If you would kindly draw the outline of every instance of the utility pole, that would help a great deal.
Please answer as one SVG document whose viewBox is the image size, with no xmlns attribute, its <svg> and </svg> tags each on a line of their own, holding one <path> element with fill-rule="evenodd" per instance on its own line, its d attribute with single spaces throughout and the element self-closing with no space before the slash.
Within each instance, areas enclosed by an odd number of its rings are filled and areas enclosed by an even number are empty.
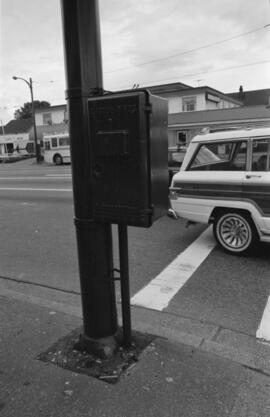
<svg viewBox="0 0 270 417">
<path fill-rule="evenodd" d="M 12 78 L 15 80 L 19 80 L 17 79 L 24 81 L 28 86 L 30 90 L 31 100 L 31 105 L 33 121 L 34 133 L 35 152 L 36 156 L 36 162 L 39 163 L 40 161 L 40 148 L 38 143 L 37 142 L 37 131 L 35 117 L 35 109 L 33 93 L 33 82 L 31 77 L 30 76 L 29 81 L 21 77 L 13 76 Z"/>
<path fill-rule="evenodd" d="M 77 242 L 82 303 L 84 332 L 82 336 L 82 342 L 86 350 L 107 358 L 112 355 L 116 346 L 116 337 L 118 329 L 113 270 L 111 223 L 98 223 L 93 220 L 93 206 L 92 202 L 93 194 L 92 173 L 94 169 L 90 150 L 89 119 L 87 99 L 91 97 L 103 94 L 103 86 L 100 33 L 98 4 L 98 0 L 61 0 L 67 89 L 66 94 L 68 105 L 70 124 L 71 153 L 75 222 Z"/>
<path fill-rule="evenodd" d="M 5 131 L 3 121 L 1 120 L 2 134 L 5 135 Z"/>
</svg>

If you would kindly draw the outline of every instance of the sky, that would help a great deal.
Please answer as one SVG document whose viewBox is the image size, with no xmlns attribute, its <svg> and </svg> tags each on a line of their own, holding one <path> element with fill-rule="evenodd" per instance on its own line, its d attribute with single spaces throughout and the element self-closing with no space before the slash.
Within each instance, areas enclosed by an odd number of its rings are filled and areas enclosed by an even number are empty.
<svg viewBox="0 0 270 417">
<path fill-rule="evenodd" d="M 135 83 L 141 87 L 179 82 L 195 87 L 200 86 L 208 86 L 225 93 L 237 92 L 241 84 L 245 90 L 270 89 L 270 0 L 99 0 L 103 77 L 104 89 L 114 91 L 132 88 Z M 14 112 L 30 99 L 30 90 L 26 83 L 20 80 L 13 80 L 12 75 L 33 80 L 34 99 L 48 101 L 51 105 L 64 104 L 66 87 L 60 0 L 0 0 L 0 124 L 5 124 L 14 118 Z"/>
</svg>

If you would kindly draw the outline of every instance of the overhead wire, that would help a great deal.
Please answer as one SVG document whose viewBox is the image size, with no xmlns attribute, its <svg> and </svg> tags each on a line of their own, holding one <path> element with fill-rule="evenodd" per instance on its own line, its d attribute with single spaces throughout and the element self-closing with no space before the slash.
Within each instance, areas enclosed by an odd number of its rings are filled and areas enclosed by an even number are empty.
<svg viewBox="0 0 270 417">
<path fill-rule="evenodd" d="M 180 52 L 176 54 L 165 57 L 152 60 L 136 64 L 126 67 L 120 68 L 110 71 L 104 73 L 112 73 L 125 70 L 150 64 L 167 60 L 183 55 L 224 43 L 233 40 L 265 29 L 270 27 L 270 23 L 267 24 L 252 30 L 218 41 L 204 45 L 184 51 Z M 170 77 L 165 79 L 161 79 L 153 81 L 143 81 L 139 83 L 141 84 L 148 85 L 152 83 L 163 82 L 181 78 L 189 77 L 193 77 L 199 75 L 203 75 L 212 73 L 219 72 L 246 67 L 262 64 L 270 62 L 269 60 L 264 60 L 251 63 L 228 67 L 216 69 L 216 70 L 184 74 L 181 74 L 176 77 Z M 53 98 L 49 101 L 56 101 L 61 100 L 61 98 Z M 55 82 L 59 82 L 59 80 L 50 80 L 49 83 Z M 126 87 L 119 87 L 124 89 Z"/>
<path fill-rule="evenodd" d="M 150 85 L 151 83 L 164 82 L 176 79 L 188 77 L 193 77 L 199 75 L 203 75 L 212 73 L 225 71 L 235 69 L 252 66 L 263 64 L 270 63 L 270 60 L 264 60 L 262 61 L 258 61 L 246 64 L 222 68 L 219 68 L 215 70 L 202 72 L 193 73 L 181 74 L 176 77 L 170 77 L 165 79 L 161 79 L 153 81 L 149 80 L 150 81 L 143 81 L 137 84 L 141 85 L 139 86 L 146 85 Z M 64 100 L 66 99 L 64 98 L 57 97 L 59 98 L 53 98 L 49 99 L 48 98 L 49 102 L 55 101 Z M 127 84 L 126 86 L 119 87 L 119 89 L 123 89 L 127 88 Z M 17 106 L 11 106 L 14 107 L 19 107 L 19 105 Z M 10 109 L 12 107 L 5 107 Z"/>
<path fill-rule="evenodd" d="M 105 72 L 106 73 L 112 73 L 129 69 L 146 65 L 171 59 L 180 56 L 187 54 L 213 46 L 217 45 L 248 35 L 265 29 L 269 27 L 270 27 L 270 23 L 255 29 L 236 35 L 233 36 L 219 41 L 214 42 L 184 51 L 180 52 L 176 54 L 167 56 L 165 57 L 152 60 L 132 65 L 133 66 L 124 67 L 109 71 Z"/>
<path fill-rule="evenodd" d="M 150 81 L 143 81 L 137 83 L 141 86 L 146 85 L 150 85 L 151 83 L 164 82 L 175 79 L 190 77 L 193 77 L 199 75 L 203 75 L 212 73 L 225 71 L 235 69 L 246 67 L 263 64 L 270 63 L 270 60 L 265 60 L 261 61 L 258 61 L 251 63 L 234 66 L 222 68 L 217 68 L 219 69 L 209 71 L 193 73 L 181 74 L 175 77 L 170 77 L 165 79 L 161 79 L 153 81 L 149 80 Z M 122 87 L 120 88 L 124 88 L 126 87 Z"/>
</svg>

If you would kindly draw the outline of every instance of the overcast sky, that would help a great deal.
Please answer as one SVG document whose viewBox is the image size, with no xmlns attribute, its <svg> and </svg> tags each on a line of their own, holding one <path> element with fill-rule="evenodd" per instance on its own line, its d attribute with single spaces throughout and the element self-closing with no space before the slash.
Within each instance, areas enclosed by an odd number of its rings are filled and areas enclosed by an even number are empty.
<svg viewBox="0 0 270 417">
<path fill-rule="evenodd" d="M 104 84 L 104 89 L 113 90 L 131 88 L 135 84 L 145 86 L 176 82 L 182 82 L 194 87 L 206 85 L 225 93 L 238 91 L 240 84 L 246 90 L 270 88 L 270 0 L 99 0 L 100 11 Z M 0 0 L 1 4 L 0 25 L 1 29 L 0 122 L 6 123 L 13 118 L 14 111 L 30 99 L 30 90 L 23 81 L 11 79 L 13 75 L 28 79 L 32 76 L 35 99 L 48 101 L 53 105 L 65 103 L 65 79 L 60 4 L 60 0 Z"/>
</svg>

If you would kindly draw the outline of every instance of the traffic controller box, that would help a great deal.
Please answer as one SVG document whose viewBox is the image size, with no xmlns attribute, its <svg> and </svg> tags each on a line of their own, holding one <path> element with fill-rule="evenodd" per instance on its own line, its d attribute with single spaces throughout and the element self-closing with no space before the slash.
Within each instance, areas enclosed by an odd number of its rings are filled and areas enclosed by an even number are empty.
<svg viewBox="0 0 270 417">
<path fill-rule="evenodd" d="M 148 227 L 157 219 L 166 213 L 168 208 L 168 105 L 167 100 L 150 94 L 147 90 L 133 90 L 128 92 L 113 93 L 88 99 L 91 168 L 92 184 L 93 220 L 97 222 L 124 224 L 133 226 Z"/>
</svg>

